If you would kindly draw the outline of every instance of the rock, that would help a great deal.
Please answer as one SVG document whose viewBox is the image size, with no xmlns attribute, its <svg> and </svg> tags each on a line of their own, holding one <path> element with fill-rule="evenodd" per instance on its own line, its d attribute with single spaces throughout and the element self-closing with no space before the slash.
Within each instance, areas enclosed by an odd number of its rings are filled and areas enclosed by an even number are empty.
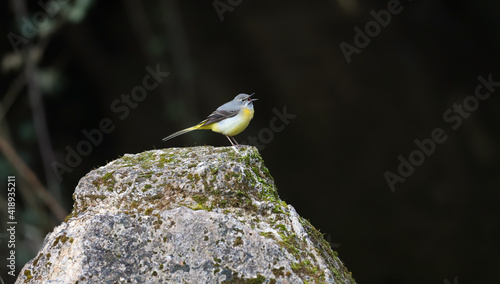
<svg viewBox="0 0 500 284">
<path fill-rule="evenodd" d="M 92 171 L 80 180 L 74 194 L 74 209 L 67 219 L 45 238 L 42 248 L 35 258 L 24 266 L 16 283 L 249 283 L 355 283 L 354 279 L 318 231 L 306 220 L 298 215 L 293 207 L 280 200 L 273 179 L 255 147 L 242 146 L 237 153 L 233 147 L 201 147 L 154 150 L 132 155 L 128 154 Z"/>
</svg>

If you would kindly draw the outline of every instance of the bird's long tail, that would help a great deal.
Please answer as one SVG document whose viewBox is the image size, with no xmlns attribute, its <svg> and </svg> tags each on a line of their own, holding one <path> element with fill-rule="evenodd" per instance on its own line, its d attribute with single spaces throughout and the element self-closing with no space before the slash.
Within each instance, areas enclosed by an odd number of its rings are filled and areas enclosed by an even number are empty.
<svg viewBox="0 0 500 284">
<path fill-rule="evenodd" d="M 209 125 L 204 125 L 206 121 L 207 120 L 205 120 L 194 126 L 178 131 L 162 139 L 164 141 L 166 141 L 181 135 L 192 131 L 194 130 L 205 129 L 210 129 Z"/>
</svg>

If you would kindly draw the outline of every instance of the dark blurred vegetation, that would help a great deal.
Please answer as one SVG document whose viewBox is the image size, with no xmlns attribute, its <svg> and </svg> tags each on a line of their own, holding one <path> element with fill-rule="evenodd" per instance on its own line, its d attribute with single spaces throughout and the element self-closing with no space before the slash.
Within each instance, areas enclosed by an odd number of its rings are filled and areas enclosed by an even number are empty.
<svg viewBox="0 0 500 284">
<path fill-rule="evenodd" d="M 0 134 L 2 140 L 13 148 L 2 147 L 0 162 L 2 189 L 9 175 L 17 176 L 17 269 L 36 254 L 46 234 L 60 223 L 54 204 L 60 204 L 65 214 L 71 211 L 73 192 L 80 178 L 88 172 L 124 154 L 165 147 L 203 145 L 228 146 L 227 138 L 210 132 L 190 133 L 163 144 L 160 139 L 173 132 L 199 122 L 218 106 L 241 92 L 256 93 L 255 117 L 248 129 L 237 137 L 237 141 L 246 141 L 270 125 L 274 108 L 298 115 L 262 149 L 261 153 L 276 181 L 282 198 L 324 233 L 359 283 L 441 283 L 458 277 L 458 283 L 495 283 L 498 277 L 500 240 L 499 88 L 454 131 L 443 119 L 443 112 L 474 92 L 480 75 L 500 82 L 500 2 L 492 0 L 478 1 L 402 1 L 402 13 L 392 16 L 390 23 L 348 64 L 339 47 L 340 42 L 352 44 L 356 25 L 362 29 L 373 18 L 369 11 L 386 9 L 388 1 L 335 0 L 327 1 L 243 1 L 230 12 L 225 12 L 221 21 L 211 1 L 124 1 L 60 0 L 62 9 L 45 19 L 33 35 L 22 34 L 23 22 L 14 19 L 33 19 L 36 13 L 45 10 L 35 1 L 2 1 L 1 82 Z M 436 127 L 443 128 L 448 137 L 425 162 L 392 193 L 383 175 L 387 171 L 397 172 L 399 154 L 406 157 L 416 148 L 413 140 L 429 138 Z M 65 163 L 68 146 L 74 149 L 85 137 L 81 131 L 98 128 L 102 118 L 109 118 L 116 127 L 69 173 L 64 173 L 60 182 L 50 165 L 55 161 Z M 147 66 L 157 67 L 171 74 L 121 120 L 111 104 L 143 82 Z M 1 209 L 1 256 L 6 255 L 6 210 Z M 9 41 L 9 32 L 28 38 L 17 53 Z M 6 193 L 0 196 L 0 208 L 6 208 Z M 14 166 L 16 158 L 28 166 L 21 173 L 22 163 Z M 0 270 L 4 276 L 6 267 L 2 264 Z"/>
</svg>

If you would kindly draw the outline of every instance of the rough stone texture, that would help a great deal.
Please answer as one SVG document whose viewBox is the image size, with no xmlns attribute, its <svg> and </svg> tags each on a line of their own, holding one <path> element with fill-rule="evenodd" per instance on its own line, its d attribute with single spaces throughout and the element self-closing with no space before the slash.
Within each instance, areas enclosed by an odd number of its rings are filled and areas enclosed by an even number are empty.
<svg viewBox="0 0 500 284">
<path fill-rule="evenodd" d="M 25 265 L 16 283 L 245 283 L 355 283 L 351 275 L 318 231 L 306 220 L 298 215 L 293 207 L 280 200 L 273 180 L 256 148 L 244 146 L 237 151 L 230 147 L 215 148 L 211 147 L 177 148 L 149 151 L 133 155 L 126 155 L 90 172 L 80 180 L 74 194 L 74 209 L 65 222 L 48 234 L 40 251 L 35 258 Z"/>
</svg>

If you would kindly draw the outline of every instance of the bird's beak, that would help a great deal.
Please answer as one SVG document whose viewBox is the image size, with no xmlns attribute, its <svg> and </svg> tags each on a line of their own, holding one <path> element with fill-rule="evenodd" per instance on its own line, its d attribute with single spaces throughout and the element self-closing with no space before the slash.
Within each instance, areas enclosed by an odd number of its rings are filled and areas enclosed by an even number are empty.
<svg viewBox="0 0 500 284">
<path fill-rule="evenodd" d="M 251 97 L 256 93 L 252 93 L 252 95 L 251 93 L 247 99 L 252 102 L 253 101 L 259 100 L 257 99 L 251 99 Z"/>
</svg>

